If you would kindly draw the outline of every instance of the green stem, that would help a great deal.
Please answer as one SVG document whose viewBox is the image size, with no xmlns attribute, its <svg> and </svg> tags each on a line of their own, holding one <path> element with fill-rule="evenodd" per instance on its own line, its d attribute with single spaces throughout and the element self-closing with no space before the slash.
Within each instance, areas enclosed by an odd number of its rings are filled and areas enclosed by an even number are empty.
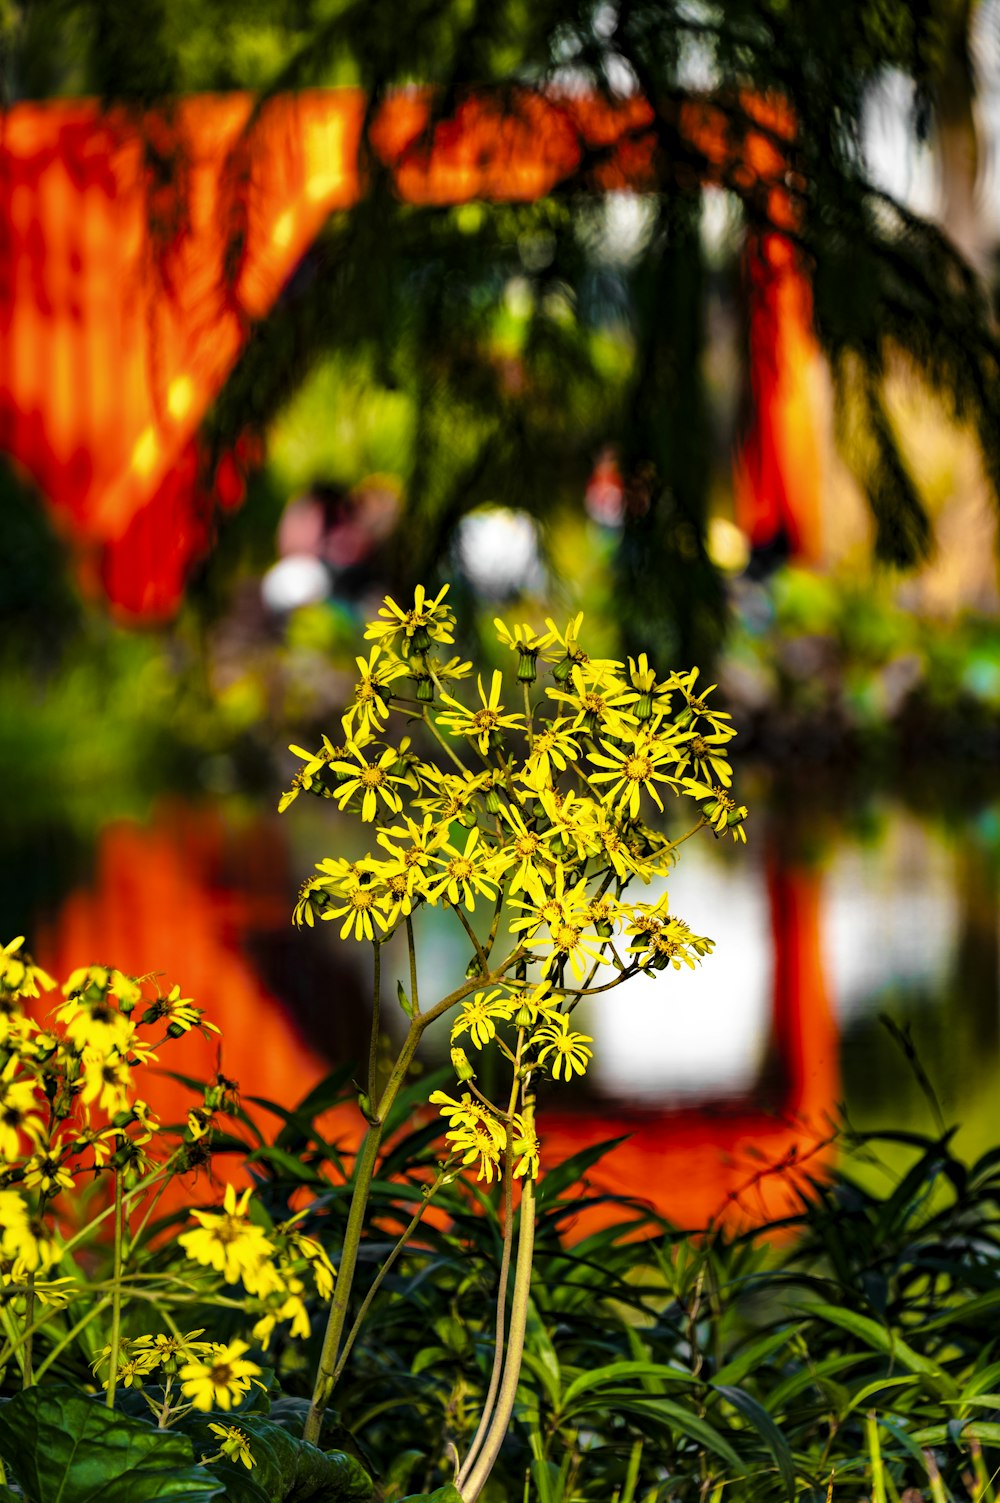
<svg viewBox="0 0 1000 1503">
<path fill-rule="evenodd" d="M 374 968 L 372 1018 L 368 1065 L 367 1088 L 369 1111 L 374 1108 L 376 1089 L 377 1056 L 380 1030 L 381 975 L 381 946 L 379 940 L 373 940 Z"/>
<path fill-rule="evenodd" d="M 476 1462 L 460 1490 L 464 1503 L 475 1503 L 494 1466 L 507 1433 L 519 1379 L 523 1351 L 529 1301 L 534 1235 L 534 1182 L 526 1177 L 522 1187 L 517 1259 L 511 1305 L 510 1324 L 504 1370 L 493 1416 Z"/>
<path fill-rule="evenodd" d="M 433 1196 L 445 1180 L 443 1170 L 421 1198 L 419 1206 L 377 1273 L 364 1299 L 353 1324 L 343 1343 L 333 1374 L 334 1385 L 338 1380 L 376 1294 L 402 1252 L 423 1216 Z"/>
<path fill-rule="evenodd" d="M 355 1181 L 334 1292 L 315 1382 L 312 1400 L 303 1431 L 303 1439 L 318 1444 L 323 1415 L 334 1387 L 336 1366 L 343 1334 L 365 1213 L 385 1120 L 403 1083 L 424 1030 L 428 1025 L 483 984 L 483 978 L 478 977 L 464 982 L 428 1011 L 413 1019 L 402 1048 L 380 1098 L 377 1110 L 365 1136 L 355 1172 Z M 520 958 L 524 948 L 518 946 L 486 980 L 497 980 Z"/>
<path fill-rule="evenodd" d="M 529 754 L 533 751 L 533 715 L 528 682 L 522 682 L 523 698 Z"/>
<path fill-rule="evenodd" d="M 33 1334 L 34 1330 L 35 1276 L 33 1271 L 27 1275 L 27 1289 L 24 1322 L 26 1328 L 23 1342 L 22 1365 L 22 1390 L 29 1388 L 33 1383 Z"/>
<path fill-rule="evenodd" d="M 442 735 L 430 715 L 425 704 L 423 716 L 424 721 L 430 731 L 448 756 L 465 777 L 469 777 L 469 770 Z"/>
<path fill-rule="evenodd" d="M 479 964 L 481 977 L 485 977 L 489 967 L 487 956 L 476 934 L 459 905 L 452 903 L 450 905 L 459 918 L 473 944 Z"/>
<path fill-rule="evenodd" d="M 124 1226 L 124 1214 L 121 1170 L 116 1169 L 114 1175 L 114 1237 L 113 1260 L 112 1314 L 109 1379 L 106 1394 L 106 1406 L 113 1410 L 117 1382 L 121 1329 L 122 1273 Z"/>
<path fill-rule="evenodd" d="M 405 919 L 409 960 L 410 989 L 410 1002 L 414 1016 L 419 1015 L 420 1010 L 415 946 L 411 915 L 407 915 Z"/>
<path fill-rule="evenodd" d="M 496 1308 L 495 1337 L 495 1348 L 490 1380 L 479 1424 L 468 1453 L 455 1478 L 455 1484 L 460 1490 L 465 1479 L 475 1463 L 488 1429 L 503 1367 L 507 1289 L 513 1238 L 513 1179 L 512 1122 L 519 1085 L 518 1070 L 525 1033 L 524 1029 L 519 1029 L 518 1035 L 514 1077 L 506 1122 L 506 1137 L 504 1171 L 504 1200 L 505 1214 L 503 1243 Z"/>
</svg>

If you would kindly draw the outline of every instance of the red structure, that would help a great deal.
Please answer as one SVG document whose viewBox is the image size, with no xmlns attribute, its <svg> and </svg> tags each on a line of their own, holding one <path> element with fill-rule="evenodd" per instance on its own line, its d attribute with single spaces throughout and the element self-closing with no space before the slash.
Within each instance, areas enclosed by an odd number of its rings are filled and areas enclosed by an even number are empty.
<svg viewBox="0 0 1000 1503">
<path fill-rule="evenodd" d="M 355 90 L 277 97 L 252 120 L 248 95 L 196 96 L 140 118 L 77 101 L 18 105 L 0 120 L 0 445 L 37 484 L 61 527 L 74 538 L 118 611 L 140 618 L 167 618 L 178 605 L 189 569 L 211 546 L 217 510 L 240 504 L 246 452 L 227 456 L 214 475 L 208 475 L 196 433 L 256 321 L 263 317 L 329 214 L 354 204 L 365 187 L 357 160 L 365 99 Z M 388 100 L 373 125 L 372 144 L 402 198 L 415 204 L 534 200 L 574 177 L 592 191 L 653 188 L 668 175 L 724 183 L 757 200 L 774 226 L 794 225 L 787 156 L 794 129 L 787 111 L 756 98 L 744 99 L 742 126 L 712 103 L 682 105 L 676 124 L 699 168 L 661 161 L 648 104 L 638 97 L 613 105 L 592 97 L 556 98 L 524 90 L 512 96 L 473 95 L 430 130 L 430 96 L 415 90 Z M 773 230 L 757 238 L 747 253 L 754 418 L 737 471 L 737 513 L 754 542 L 767 541 L 781 528 L 806 556 L 815 550 L 818 482 L 812 418 L 804 379 L 812 356 L 809 286 L 786 238 Z"/>
</svg>

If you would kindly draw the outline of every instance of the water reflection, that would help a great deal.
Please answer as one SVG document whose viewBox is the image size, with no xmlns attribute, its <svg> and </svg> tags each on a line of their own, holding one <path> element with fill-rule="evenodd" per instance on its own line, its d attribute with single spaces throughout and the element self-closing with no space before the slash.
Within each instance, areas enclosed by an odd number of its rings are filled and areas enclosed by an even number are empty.
<svg viewBox="0 0 1000 1503">
<path fill-rule="evenodd" d="M 606 1137 L 629 1136 L 591 1175 L 595 1183 L 643 1198 L 686 1227 L 721 1214 L 750 1220 L 782 1213 L 790 1205 L 797 1177 L 830 1161 L 829 1129 L 842 1100 L 859 1123 L 927 1121 L 918 1080 L 877 1018 L 883 1010 L 912 1028 L 919 1052 L 942 1094 L 945 1111 L 975 1126 L 986 1121 L 1000 1053 L 998 1000 L 997 863 L 990 819 L 937 825 L 888 800 L 861 831 L 792 848 L 768 836 L 764 818 L 750 849 L 692 842 L 669 884 L 672 908 L 718 943 L 703 969 L 636 981 L 587 1005 L 583 1026 L 597 1039 L 594 1070 L 582 1090 L 548 1089 L 542 1127 L 549 1161 Z M 244 1094 L 292 1105 L 334 1064 L 361 1057 L 366 1046 L 369 983 L 365 950 L 338 942 L 334 925 L 296 934 L 288 919 L 298 879 L 335 846 L 349 854 L 362 832 L 297 806 L 285 818 L 174 801 L 159 806 L 149 822 L 118 821 L 103 828 L 73 890 L 26 916 L 38 959 L 59 975 L 85 962 L 109 960 L 137 973 L 160 969 L 197 1000 L 224 1031 L 223 1071 L 239 1080 Z M 428 996 L 461 975 L 467 958 L 461 935 L 445 913 L 422 913 L 422 986 Z M 219 1066 L 215 1044 L 194 1035 L 173 1052 L 170 1067 L 197 1078 L 207 1078 Z M 163 1078 L 153 1104 L 169 1119 L 181 1118 L 191 1098 L 187 1089 Z M 352 1107 L 336 1125 L 348 1141 L 360 1125 Z M 447 1038 L 432 1039 L 427 1063 L 445 1055 Z M 395 988 L 391 951 L 385 968 L 387 998 Z"/>
</svg>

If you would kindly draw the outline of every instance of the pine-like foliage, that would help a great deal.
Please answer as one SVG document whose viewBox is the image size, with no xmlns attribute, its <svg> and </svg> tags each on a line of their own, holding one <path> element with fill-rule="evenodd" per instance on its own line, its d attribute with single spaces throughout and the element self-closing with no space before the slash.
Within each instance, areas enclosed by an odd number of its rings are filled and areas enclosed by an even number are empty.
<svg viewBox="0 0 1000 1503">
<path fill-rule="evenodd" d="M 246 0 L 26 0 L 2 22 L 6 100 L 82 91 L 141 106 L 188 91 L 251 88 L 261 98 L 306 86 L 361 85 L 375 108 L 391 89 L 413 81 L 436 86 L 442 116 L 470 89 L 581 84 L 609 94 L 639 88 L 656 109 L 660 190 L 647 201 L 648 220 L 637 255 L 611 263 L 599 254 L 601 205 L 573 179 L 542 204 L 485 206 L 475 214 L 405 205 L 377 170 L 361 204 L 332 218 L 273 312 L 257 327 L 210 420 L 216 443 L 269 421 L 323 356 L 362 358 L 378 384 L 410 392 L 415 414 L 397 584 L 431 576 L 460 515 L 485 500 L 526 508 L 544 521 L 559 497 L 579 495 L 598 449 L 615 443 L 630 485 L 643 491 L 619 548 L 620 598 L 643 628 L 680 656 L 706 652 L 718 634 L 724 597 L 704 548 L 705 503 L 715 464 L 702 373 L 706 329 L 699 162 L 676 128 L 678 103 L 708 90 L 738 121 L 742 91 L 773 92 L 788 100 L 798 127 L 792 188 L 800 208 L 799 249 L 813 277 L 816 329 L 837 383 L 850 389 L 855 458 L 874 513 L 878 554 L 904 566 L 924 556 L 932 543 L 928 518 L 887 416 L 883 386 L 887 363 L 906 357 L 978 436 L 990 485 L 1000 493 L 1000 347 L 984 287 L 936 226 L 915 216 L 867 181 L 859 143 L 865 90 L 889 68 L 915 81 L 914 130 L 928 131 L 947 80 L 953 102 L 956 77 L 972 87 L 966 36 L 974 0 L 619 0 Z M 513 275 L 527 291 L 531 319 L 514 382 L 488 338 Z M 594 331 L 628 330 L 628 368 L 610 373 Z M 728 185 L 749 228 L 765 228 L 766 207 L 735 173 Z"/>
</svg>

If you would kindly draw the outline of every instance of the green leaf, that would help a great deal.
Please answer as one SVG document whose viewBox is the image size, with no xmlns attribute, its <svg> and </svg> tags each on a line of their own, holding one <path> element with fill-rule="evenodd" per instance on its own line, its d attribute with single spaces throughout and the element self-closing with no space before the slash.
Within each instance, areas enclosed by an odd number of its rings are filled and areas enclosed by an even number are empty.
<svg viewBox="0 0 1000 1503">
<path fill-rule="evenodd" d="M 772 1454 L 780 1472 L 787 1496 L 794 1503 L 796 1496 L 795 1469 L 792 1453 L 787 1441 L 772 1418 L 757 1400 L 740 1388 L 726 1385 L 713 1384 L 714 1388 L 731 1404 L 735 1407 L 756 1430 Z"/>
<path fill-rule="evenodd" d="M 956 1386 L 938 1364 L 918 1353 L 897 1335 L 875 1320 L 847 1308 L 828 1304 L 810 1305 L 805 1312 L 811 1317 L 834 1324 L 851 1333 L 868 1346 L 896 1360 L 911 1371 L 923 1374 L 944 1392 L 953 1394 L 957 1392 Z"/>
<path fill-rule="evenodd" d="M 168 1503 L 208 1503 L 225 1491 L 222 1483 L 206 1468 L 195 1462 L 190 1439 L 107 1409 L 99 1402 L 68 1386 L 34 1387 L 16 1395 L 0 1409 L 0 1455 L 31 1503 Z"/>
<path fill-rule="evenodd" d="M 545 1173 L 540 1180 L 536 1198 L 539 1211 L 547 1209 L 557 1200 L 561 1193 L 577 1183 L 591 1166 L 628 1138 L 628 1133 L 612 1139 L 607 1140 L 579 1152 Z"/>
<path fill-rule="evenodd" d="M 414 1012 L 413 1006 L 408 997 L 401 981 L 397 979 L 397 998 L 400 1005 L 405 1014 L 412 1019 Z"/>
<path fill-rule="evenodd" d="M 789 1343 L 792 1333 L 787 1329 L 781 1329 L 752 1342 L 718 1370 L 714 1381 L 716 1385 L 738 1383 L 749 1372 L 756 1369 L 777 1351 Z"/>
<path fill-rule="evenodd" d="M 641 1381 L 649 1379 L 677 1382 L 690 1385 L 696 1381 L 690 1373 L 667 1365 L 644 1361 L 621 1360 L 588 1372 L 574 1379 L 566 1388 L 560 1411 L 564 1419 L 573 1412 L 575 1399 L 609 1383 L 620 1383 L 622 1379 L 633 1378 Z"/>
<path fill-rule="evenodd" d="M 234 1422 L 228 1415 L 188 1416 L 184 1423 L 184 1432 L 191 1435 L 205 1454 L 219 1449 L 219 1439 L 209 1428 L 209 1423 L 233 1424 L 246 1435 L 255 1464 L 250 1472 L 238 1463 L 214 1462 L 211 1469 L 225 1479 L 227 1503 L 322 1503 L 369 1503 L 373 1490 L 371 1479 L 359 1463 L 341 1452 L 325 1452 L 267 1418 L 256 1415 L 238 1416 Z"/>
<path fill-rule="evenodd" d="M 462 1497 L 453 1484 L 449 1483 L 429 1494 L 419 1494 L 409 1495 L 399 1503 L 463 1503 Z"/>
</svg>

